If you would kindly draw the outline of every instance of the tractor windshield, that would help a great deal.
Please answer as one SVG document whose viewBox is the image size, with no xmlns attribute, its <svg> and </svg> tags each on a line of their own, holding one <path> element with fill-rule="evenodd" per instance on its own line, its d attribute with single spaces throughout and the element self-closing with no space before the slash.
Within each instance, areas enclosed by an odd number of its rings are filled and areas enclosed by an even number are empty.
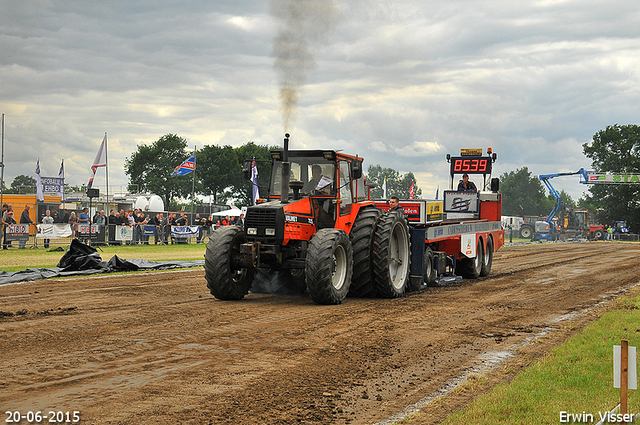
<svg viewBox="0 0 640 425">
<path fill-rule="evenodd" d="M 301 195 L 335 195 L 335 163 L 320 156 L 295 156 L 295 152 L 290 152 L 289 159 L 291 170 L 290 181 L 297 180 L 303 182 L 303 187 L 300 191 Z M 282 160 L 275 160 L 271 172 L 270 189 L 269 193 L 271 197 L 281 195 L 282 169 Z M 289 194 L 293 195 L 293 190 L 289 187 Z"/>
</svg>

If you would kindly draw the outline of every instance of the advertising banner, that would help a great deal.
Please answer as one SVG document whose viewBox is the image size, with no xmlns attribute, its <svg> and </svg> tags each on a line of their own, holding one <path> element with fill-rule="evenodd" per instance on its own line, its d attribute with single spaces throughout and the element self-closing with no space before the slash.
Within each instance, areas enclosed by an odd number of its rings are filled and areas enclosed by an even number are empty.
<svg viewBox="0 0 640 425">
<path fill-rule="evenodd" d="M 15 224 L 11 225 L 6 225 L 6 241 L 20 241 L 22 240 L 27 241 L 29 238 L 29 224 Z"/>
<path fill-rule="evenodd" d="M 591 184 L 615 184 L 636 183 L 640 183 L 640 174 L 613 173 L 596 173 L 591 171 L 587 171 L 587 181 L 584 183 Z"/>
<path fill-rule="evenodd" d="M 64 178 L 52 177 L 41 177 L 42 191 L 49 194 L 57 195 L 62 192 L 62 189 L 64 185 Z"/>
<path fill-rule="evenodd" d="M 197 237 L 199 230 L 199 226 L 171 226 L 171 233 L 172 237 L 180 238 Z"/>
<path fill-rule="evenodd" d="M 83 224 L 78 224 L 77 230 L 79 234 L 79 236 L 83 238 L 96 237 L 99 235 L 100 231 L 100 225 L 94 224 L 88 225 L 90 224 L 81 223 Z"/>
<path fill-rule="evenodd" d="M 72 236 L 71 228 L 69 224 L 38 224 L 36 237 L 38 238 L 51 239 L 64 238 Z"/>
<path fill-rule="evenodd" d="M 478 213 L 478 192 L 460 191 L 444 191 L 444 211 L 448 213 Z"/>
<path fill-rule="evenodd" d="M 143 230 L 142 228 L 143 235 L 147 236 L 151 236 L 155 235 L 156 226 L 152 225 L 144 225 Z"/>
<path fill-rule="evenodd" d="M 131 241 L 133 238 L 133 228 L 128 226 L 115 226 L 115 240 L 118 241 Z"/>
</svg>

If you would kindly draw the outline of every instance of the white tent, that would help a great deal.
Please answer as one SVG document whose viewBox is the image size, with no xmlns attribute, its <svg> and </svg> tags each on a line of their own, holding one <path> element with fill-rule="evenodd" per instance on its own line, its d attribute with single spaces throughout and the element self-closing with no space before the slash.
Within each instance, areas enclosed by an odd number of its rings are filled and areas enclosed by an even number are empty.
<svg viewBox="0 0 640 425">
<path fill-rule="evenodd" d="M 236 217 L 240 216 L 241 212 L 241 210 L 239 209 L 230 209 L 222 211 L 213 213 L 212 215 L 217 216 L 236 216 Z"/>
</svg>

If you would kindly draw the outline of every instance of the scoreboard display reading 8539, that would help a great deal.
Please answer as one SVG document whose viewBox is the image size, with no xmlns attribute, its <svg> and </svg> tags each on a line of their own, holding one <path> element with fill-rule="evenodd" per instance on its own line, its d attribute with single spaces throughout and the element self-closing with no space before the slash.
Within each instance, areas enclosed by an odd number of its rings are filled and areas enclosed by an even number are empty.
<svg viewBox="0 0 640 425">
<path fill-rule="evenodd" d="M 465 173 L 470 174 L 491 174 L 492 158 L 488 156 L 486 157 L 451 157 L 451 174 L 461 174 Z"/>
</svg>

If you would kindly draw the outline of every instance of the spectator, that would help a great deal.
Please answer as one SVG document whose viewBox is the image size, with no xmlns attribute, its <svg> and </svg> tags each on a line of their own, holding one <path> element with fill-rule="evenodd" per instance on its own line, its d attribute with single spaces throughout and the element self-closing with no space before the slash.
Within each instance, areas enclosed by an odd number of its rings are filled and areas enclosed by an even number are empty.
<svg viewBox="0 0 640 425">
<path fill-rule="evenodd" d="M 242 227 L 244 226 L 244 214 L 240 214 L 240 215 L 236 223 L 237 226 Z"/>
<path fill-rule="evenodd" d="M 60 219 L 60 223 L 66 224 L 69 223 L 70 215 L 70 214 L 66 208 L 64 210 L 63 208 L 63 212 L 59 217 Z"/>
<path fill-rule="evenodd" d="M 27 204 L 23 210 L 21 214 L 20 220 L 20 224 L 27 224 L 29 225 L 34 224 L 29 215 L 30 205 Z M 25 249 L 26 244 L 27 240 L 23 239 L 19 240 L 19 249 Z M 29 235 L 30 231 L 30 226 L 27 226 L 27 235 Z"/>
<path fill-rule="evenodd" d="M 88 224 L 91 222 L 87 207 L 82 208 L 82 212 L 78 214 L 78 223 L 81 224 Z"/>
<path fill-rule="evenodd" d="M 108 218 L 108 238 L 109 244 L 119 244 L 119 242 L 116 242 L 115 237 L 116 232 L 116 228 L 119 223 L 119 218 L 114 211 L 115 210 L 110 210 L 110 214 Z"/>
<path fill-rule="evenodd" d="M 46 210 L 45 215 L 42 219 L 42 224 L 53 224 L 55 221 L 53 217 L 51 216 L 51 212 L 50 210 Z M 43 241 L 44 247 L 45 249 L 49 248 L 50 244 L 50 239 L 48 238 L 44 238 Z"/>
<path fill-rule="evenodd" d="M 4 234 L 3 249 L 7 250 L 10 245 L 11 247 L 11 241 L 7 241 L 7 226 L 11 225 L 16 223 L 13 216 L 13 211 L 10 209 L 12 205 L 8 205 L 9 210 L 8 208 L 7 210 L 3 215 L 2 221 Z"/>
<path fill-rule="evenodd" d="M 164 218 L 162 214 L 161 215 L 160 225 L 162 238 L 161 237 L 162 243 L 163 245 L 167 245 L 169 240 L 169 236 L 171 231 L 171 214 L 168 214 L 166 218 L 165 216 Z"/>
<path fill-rule="evenodd" d="M 181 213 L 181 215 L 175 219 L 175 225 L 180 226 L 186 226 L 188 222 L 184 213 Z"/>
<path fill-rule="evenodd" d="M 137 242 L 135 234 L 135 227 L 136 223 L 134 213 L 131 209 L 126 212 L 126 219 L 128 221 L 124 224 L 127 226 L 132 230 L 133 234 L 133 238 L 126 241 L 126 245 L 136 244 Z"/>
<path fill-rule="evenodd" d="M 51 217 L 54 219 L 54 223 L 59 223 L 60 217 L 60 215 L 58 209 L 54 208 L 51 213 Z"/>
<path fill-rule="evenodd" d="M 6 203 L 5 202 L 2 206 L 2 207 L 0 215 L 0 220 L 4 221 L 5 217 L 5 214 L 8 209 L 8 204 Z M 5 232 L 0 232 L 0 238 L 1 240 Z"/>
<path fill-rule="evenodd" d="M 76 216 L 75 212 L 72 211 L 69 216 L 68 223 L 70 225 L 72 236 L 72 238 L 76 238 L 76 234 L 78 222 L 78 218 Z"/>
<path fill-rule="evenodd" d="M 230 220 L 228 215 L 223 219 L 222 224 L 223 226 L 227 226 L 230 225 Z"/>
<path fill-rule="evenodd" d="M 206 218 L 200 218 L 200 217 L 199 213 L 196 213 L 195 218 L 194 224 L 199 226 L 198 230 L 197 243 L 201 243 L 204 236 L 205 231 L 206 227 Z"/>
</svg>

